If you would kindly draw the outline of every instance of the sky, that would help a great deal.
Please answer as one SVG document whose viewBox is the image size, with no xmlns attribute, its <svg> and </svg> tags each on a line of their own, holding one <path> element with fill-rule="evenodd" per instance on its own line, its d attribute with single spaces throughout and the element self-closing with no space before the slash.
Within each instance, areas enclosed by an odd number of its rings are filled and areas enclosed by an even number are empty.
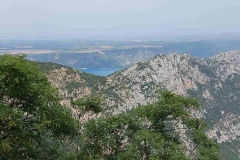
<svg viewBox="0 0 240 160">
<path fill-rule="evenodd" d="M 220 34 L 225 32 L 230 33 L 240 32 L 240 23 L 239 19 L 240 11 L 240 0 L 0 0 L 0 39 L 47 39 L 60 38 L 58 39 L 89 37 L 121 37 L 163 35 L 184 35 L 213 33 Z"/>
</svg>

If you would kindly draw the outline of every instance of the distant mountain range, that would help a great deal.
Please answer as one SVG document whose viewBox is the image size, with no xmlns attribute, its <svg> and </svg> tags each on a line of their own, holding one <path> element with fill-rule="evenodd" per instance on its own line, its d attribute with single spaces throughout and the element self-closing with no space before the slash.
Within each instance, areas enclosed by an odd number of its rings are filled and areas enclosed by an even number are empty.
<svg viewBox="0 0 240 160">
<path fill-rule="evenodd" d="M 186 39 L 176 39 L 162 40 L 153 38 L 151 39 L 119 40 L 55 40 L 29 41 L 0 41 L 0 54 L 8 53 L 15 54 L 21 53 L 26 54 L 28 59 L 31 60 L 45 62 L 54 62 L 78 69 L 83 68 L 125 68 L 130 66 L 135 63 L 152 58 L 160 53 L 169 54 L 174 52 L 183 54 L 185 53 L 202 58 L 206 58 L 214 55 L 219 52 L 223 52 L 231 50 L 240 50 L 240 38 L 213 38 L 201 39 L 200 37 L 196 38 Z"/>
</svg>

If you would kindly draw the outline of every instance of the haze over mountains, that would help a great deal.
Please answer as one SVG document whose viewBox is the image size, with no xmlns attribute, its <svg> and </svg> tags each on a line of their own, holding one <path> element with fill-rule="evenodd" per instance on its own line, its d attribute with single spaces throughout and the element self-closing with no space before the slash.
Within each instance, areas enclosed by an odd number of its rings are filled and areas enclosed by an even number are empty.
<svg viewBox="0 0 240 160">
<path fill-rule="evenodd" d="M 187 0 L 152 0 L 148 1 L 130 0 L 89 0 L 85 1 L 73 0 L 68 1 L 46 0 L 37 1 L 29 0 L 12 0 L 1 2 L 0 9 L 0 58 L 4 54 L 25 54 L 28 61 L 22 60 L 23 64 L 31 65 L 37 63 L 53 86 L 57 87 L 63 98 L 61 102 L 71 109 L 74 118 L 78 109 L 71 107 L 71 101 L 86 95 L 98 94 L 104 97 L 105 103 L 103 112 L 96 115 L 84 114 L 85 122 L 88 118 L 105 117 L 127 112 L 134 108 L 154 103 L 157 99 L 160 91 L 168 90 L 185 97 L 192 97 L 197 99 L 202 107 L 200 111 L 191 110 L 192 116 L 205 120 L 208 125 L 206 132 L 207 136 L 220 144 L 220 160 L 240 160 L 240 22 L 237 15 L 240 15 L 240 0 L 203 0 L 199 1 Z M 8 78 L 8 73 L 13 71 L 7 67 L 1 67 L 5 74 L 1 74 L 0 80 L 1 84 L 0 88 L 4 88 Z M 19 69 L 25 73 L 26 67 L 10 63 L 15 61 L 10 59 L 4 59 L 9 62 L 10 67 L 16 67 L 14 71 Z M 189 143 L 185 143 L 185 149 L 196 149 Z M 14 124 L 8 123 L 9 114 L 5 114 L 6 124 L 14 127 Z M 11 95 L 6 102 L 4 94 L 2 98 L 7 104 L 13 101 Z M 20 85 L 17 78 L 9 86 Z M 28 79 L 17 73 L 15 77 L 21 77 L 24 81 Z M 27 94 L 23 97 L 26 101 L 31 100 Z M 27 157 L 20 150 L 19 155 Z M 27 113 L 26 117 L 36 118 Z M 6 81 L 1 81 L 1 78 L 6 76 Z M 36 100 L 40 92 L 36 91 Z M 6 89 L 0 89 L 1 92 L 10 90 Z M 18 112 L 25 116 L 26 112 Z M 33 108 L 38 110 L 38 104 Z M 9 63 L 0 63 L 4 66 Z M 18 91 L 21 96 L 21 87 Z M 28 88 L 28 82 L 24 87 Z M 167 148 L 164 143 L 163 149 Z M 32 73 L 30 71 L 26 77 Z M 21 104 L 16 109 L 21 108 Z M 148 159 L 142 155 L 143 159 Z M 205 149 L 204 153 L 208 153 Z"/>
<path fill-rule="evenodd" d="M 36 61 L 47 62 L 54 62 L 78 69 L 93 68 L 112 68 L 113 71 L 119 69 L 128 67 L 135 63 L 143 60 L 147 60 L 161 53 L 167 54 L 175 52 L 180 53 L 185 53 L 202 58 L 212 56 L 220 52 L 225 52 L 231 50 L 236 50 L 240 49 L 240 39 L 237 34 L 236 34 L 234 38 L 232 34 L 220 38 L 216 35 L 208 39 L 206 36 L 193 38 L 185 37 L 185 39 L 180 38 L 166 39 L 161 39 L 157 37 L 133 39 L 113 39 L 105 40 L 107 39 L 90 40 L 53 40 L 31 41 L 1 41 L 0 46 L 0 54 L 8 53 L 15 54 L 21 53 L 26 54 L 28 59 Z"/>
</svg>

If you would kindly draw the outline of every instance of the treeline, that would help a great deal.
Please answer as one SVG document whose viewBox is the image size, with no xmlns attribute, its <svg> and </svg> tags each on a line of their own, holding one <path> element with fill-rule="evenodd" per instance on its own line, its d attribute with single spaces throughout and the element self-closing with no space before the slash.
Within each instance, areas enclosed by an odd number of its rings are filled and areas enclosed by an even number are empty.
<svg viewBox="0 0 240 160">
<path fill-rule="evenodd" d="M 218 159 L 218 145 L 208 138 L 204 133 L 206 126 L 205 122 L 190 116 L 190 111 L 199 109 L 199 104 L 195 99 L 185 98 L 167 91 L 161 93 L 157 102 L 147 106 L 142 106 L 125 113 L 102 118 L 92 119 L 86 122 L 81 121 L 84 115 L 89 112 L 98 113 L 102 111 L 101 106 L 102 102 L 100 96 L 88 96 L 71 102 L 72 107 L 78 112 L 77 117 L 72 118 L 70 109 L 64 106 L 59 103 L 61 99 L 56 88 L 52 87 L 48 81 L 44 73 L 40 72 L 38 67 L 31 62 L 27 61 L 24 56 L 17 56 L 5 55 L 0 57 L 0 160 L 23 159 L 58 159 L 81 160 L 113 159 L 128 160 L 140 160 L 165 160 L 193 159 L 210 160 Z M 186 141 L 191 141 L 191 147 L 184 145 Z"/>
</svg>

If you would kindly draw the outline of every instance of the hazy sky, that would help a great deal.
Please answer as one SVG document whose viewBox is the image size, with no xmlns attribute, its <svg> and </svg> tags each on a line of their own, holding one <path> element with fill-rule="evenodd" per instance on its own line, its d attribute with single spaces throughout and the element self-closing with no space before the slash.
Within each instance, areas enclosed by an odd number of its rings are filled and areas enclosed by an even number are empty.
<svg viewBox="0 0 240 160">
<path fill-rule="evenodd" d="M 240 22 L 239 18 L 240 12 L 240 0 L 0 0 L 0 38 L 35 38 L 74 38 L 88 36 L 100 37 L 117 36 L 134 36 L 180 34 L 218 33 L 227 32 L 240 32 Z"/>
</svg>

